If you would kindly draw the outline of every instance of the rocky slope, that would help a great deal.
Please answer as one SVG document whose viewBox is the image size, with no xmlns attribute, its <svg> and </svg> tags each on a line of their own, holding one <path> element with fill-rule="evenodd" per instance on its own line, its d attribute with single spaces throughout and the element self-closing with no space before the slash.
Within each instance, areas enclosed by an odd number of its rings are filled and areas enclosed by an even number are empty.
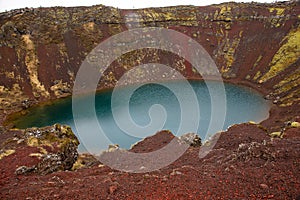
<svg viewBox="0 0 300 200">
<path fill-rule="evenodd" d="M 299 128 L 288 123 L 299 121 L 300 83 L 300 4 L 295 2 L 290 3 L 262 4 L 229 3 L 204 7 L 185 6 L 164 8 L 152 8 L 140 10 L 122 10 L 115 8 L 102 6 L 67 8 L 59 7 L 15 10 L 0 14 L 0 122 L 4 121 L 8 114 L 24 109 L 34 104 L 71 95 L 73 85 L 78 69 L 88 53 L 102 41 L 133 26 L 140 27 L 163 27 L 182 32 L 200 43 L 215 61 L 219 70 L 226 81 L 255 88 L 273 102 L 269 118 L 259 125 L 247 124 L 236 125 L 222 135 L 215 148 L 206 158 L 199 160 L 197 153 L 200 147 L 192 147 L 175 163 L 159 171 L 145 174 L 131 174 L 118 172 L 101 165 L 88 156 L 80 156 L 84 161 L 76 166 L 91 165 L 71 172 L 62 171 L 44 176 L 36 175 L 15 175 L 15 171 L 20 164 L 35 165 L 26 145 L 19 146 L 18 142 L 6 143 L 14 137 L 22 138 L 23 131 L 13 130 L 1 125 L 0 132 L 1 152 L 0 156 L 1 184 L 0 199 L 24 198 L 43 199 L 85 197 L 106 199 L 143 199 L 147 198 L 162 199 L 217 199 L 239 198 L 254 199 L 296 199 L 300 194 L 300 159 L 299 155 L 300 139 Z M 113 87 L 122 74 L 137 65 L 150 62 L 156 62 L 172 66 L 190 80 L 202 77 L 182 58 L 165 51 L 153 49 L 142 49 L 125 54 L 113 62 L 100 80 L 99 89 Z M 153 149 L 158 141 L 168 140 L 168 134 L 157 134 L 155 139 L 136 145 L 137 151 L 144 149 Z M 268 134 L 278 131 L 280 139 L 272 139 Z M 138 16 L 138 23 L 132 23 L 133 16 Z M 36 197 L 36 191 L 40 191 L 40 196 Z M 138 75 L 147 78 L 147 74 Z"/>
</svg>

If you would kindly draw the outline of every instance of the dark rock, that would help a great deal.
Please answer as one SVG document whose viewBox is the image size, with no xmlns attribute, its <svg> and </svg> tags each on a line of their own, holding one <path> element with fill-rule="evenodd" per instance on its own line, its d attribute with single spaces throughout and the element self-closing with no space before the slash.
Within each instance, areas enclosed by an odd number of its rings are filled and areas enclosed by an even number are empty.
<svg viewBox="0 0 300 200">
<path fill-rule="evenodd" d="M 33 102 L 28 99 L 25 100 L 21 102 L 23 110 L 24 109 L 26 109 L 30 107 L 33 103 Z"/>
<path fill-rule="evenodd" d="M 4 126 L 0 126 L 0 134 L 4 133 L 5 131 L 5 127 Z"/>
<path fill-rule="evenodd" d="M 26 174 L 31 172 L 35 170 L 35 167 L 31 167 L 21 166 L 16 169 L 15 174 L 20 175 L 22 174 Z"/>
</svg>

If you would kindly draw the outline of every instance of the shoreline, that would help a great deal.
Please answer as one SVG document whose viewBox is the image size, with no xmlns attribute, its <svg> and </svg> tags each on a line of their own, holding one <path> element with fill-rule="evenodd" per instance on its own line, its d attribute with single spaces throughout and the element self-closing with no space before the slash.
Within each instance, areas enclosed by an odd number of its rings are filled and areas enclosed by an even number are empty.
<svg viewBox="0 0 300 200">
<path fill-rule="evenodd" d="M 12 121 L 25 115 L 29 112 L 30 109 L 34 109 L 36 107 L 44 106 L 48 105 L 52 105 L 60 101 L 68 98 L 72 98 L 73 94 L 71 94 L 60 98 L 52 99 L 44 101 L 41 101 L 35 104 L 34 104 L 27 108 L 14 111 L 13 112 L 6 115 L 4 115 L 4 120 L 1 122 L 0 120 L 1 125 L 5 127 L 9 127 L 13 126 Z M 245 89 L 258 94 L 264 98 L 264 97 L 267 92 L 261 88 L 257 89 L 254 84 L 244 81 L 246 82 L 241 82 L 223 79 L 222 82 L 227 84 L 231 84 Z M 171 82 L 182 81 L 183 79 L 170 79 L 168 80 L 163 80 L 146 82 L 142 82 L 131 84 L 121 85 L 117 88 L 121 88 L 134 86 L 142 84 L 142 85 L 146 84 L 155 83 Z M 80 94 L 80 96 L 83 95 L 83 96 L 88 95 L 95 95 L 99 93 L 103 93 L 108 92 L 114 90 L 115 87 L 105 87 L 107 88 L 102 87 L 104 88 L 99 88 L 94 92 L 96 93 L 91 92 L 87 92 L 83 94 Z M 188 79 L 184 79 L 185 80 L 190 81 L 204 81 L 220 82 L 220 80 L 213 79 L 205 80 L 202 78 L 186 78 Z M 260 121 L 260 123 L 266 120 L 270 117 L 272 107 L 275 105 L 269 100 L 265 100 L 267 101 L 269 105 L 269 109 L 268 118 L 264 119 L 265 120 Z M 20 129 L 16 128 L 19 130 L 23 130 L 25 129 Z M 13 129 L 15 129 L 14 126 Z"/>
</svg>

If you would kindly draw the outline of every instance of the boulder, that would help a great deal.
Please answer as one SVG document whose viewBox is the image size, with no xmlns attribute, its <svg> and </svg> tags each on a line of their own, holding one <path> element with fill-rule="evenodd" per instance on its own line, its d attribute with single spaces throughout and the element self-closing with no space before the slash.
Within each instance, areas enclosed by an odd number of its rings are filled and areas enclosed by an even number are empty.
<svg viewBox="0 0 300 200">
<path fill-rule="evenodd" d="M 188 133 L 186 134 L 185 134 L 179 137 L 179 140 L 189 144 L 191 146 L 196 147 L 200 147 L 202 145 L 201 140 L 201 139 L 197 134 L 193 133 Z"/>
<path fill-rule="evenodd" d="M 34 157 L 38 157 L 38 161 L 35 165 L 31 166 L 22 166 L 16 169 L 16 174 L 25 174 L 33 172 L 43 175 L 51 173 L 60 170 L 69 170 L 72 168 L 78 157 L 77 149 L 79 142 L 77 138 L 72 131 L 70 127 L 65 125 L 55 124 L 56 125 L 40 128 L 32 128 L 26 129 L 23 136 L 26 143 L 29 147 L 37 147 L 38 152 L 31 152 L 28 156 Z"/>
</svg>

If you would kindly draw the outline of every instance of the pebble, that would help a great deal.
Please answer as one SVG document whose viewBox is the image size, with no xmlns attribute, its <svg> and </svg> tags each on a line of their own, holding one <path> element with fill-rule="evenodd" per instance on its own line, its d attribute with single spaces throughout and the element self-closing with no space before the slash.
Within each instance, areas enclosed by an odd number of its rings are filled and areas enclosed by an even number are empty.
<svg viewBox="0 0 300 200">
<path fill-rule="evenodd" d="M 25 141 L 24 139 L 19 139 L 17 142 L 17 144 L 19 144 Z"/>
<path fill-rule="evenodd" d="M 118 189 L 118 183 L 116 183 L 112 184 L 109 188 L 109 193 L 112 194 Z"/>
<path fill-rule="evenodd" d="M 260 187 L 263 189 L 267 189 L 268 187 L 268 185 L 264 184 L 260 184 Z"/>
<path fill-rule="evenodd" d="M 179 171 L 173 171 L 170 175 L 172 176 L 177 175 L 181 175 L 183 173 Z"/>
</svg>

